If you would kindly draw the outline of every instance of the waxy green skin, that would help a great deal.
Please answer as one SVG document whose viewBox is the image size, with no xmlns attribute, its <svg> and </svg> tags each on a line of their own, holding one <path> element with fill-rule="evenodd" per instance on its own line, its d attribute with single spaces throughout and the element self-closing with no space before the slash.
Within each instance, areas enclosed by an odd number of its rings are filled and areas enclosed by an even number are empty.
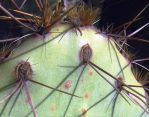
<svg viewBox="0 0 149 117">
<path fill-rule="evenodd" d="M 1 64 L 0 65 L 0 87 L 3 87 L 15 81 L 14 72 L 16 66 L 22 61 L 26 61 L 30 62 L 33 72 L 32 79 L 52 87 L 55 88 L 74 68 L 80 64 L 80 58 L 79 54 L 82 46 L 88 43 L 92 50 L 92 56 L 90 60 L 98 66 L 111 74 L 116 77 L 121 77 L 123 76 L 122 72 L 117 76 L 121 69 L 128 64 L 128 61 L 122 56 L 113 43 L 112 39 L 113 38 L 109 39 L 104 35 L 97 33 L 97 30 L 93 27 L 84 27 L 80 28 L 82 35 L 72 29 L 64 33 L 61 33 L 70 28 L 68 25 L 59 25 L 52 29 L 50 33 L 46 35 L 44 40 L 42 36 L 37 35 L 27 39 L 23 43 L 19 48 L 17 48 L 9 60 Z M 73 97 L 72 101 L 66 114 L 66 117 L 74 117 L 78 116 L 96 102 L 105 96 L 114 89 L 109 83 L 108 83 L 100 76 L 88 65 L 87 65 L 81 77 L 78 85 L 74 94 L 82 98 Z M 57 91 L 53 92 L 36 110 L 39 117 L 58 117 L 63 116 L 66 109 L 71 96 Z M 138 105 L 133 103 L 128 97 L 124 95 L 129 101 L 130 105 L 119 95 L 116 104 L 114 115 L 114 117 L 139 117 L 143 111 Z M 84 117 L 111 117 L 112 104 L 107 110 L 109 104 L 113 98 L 115 92 L 103 101 L 91 109 L 86 113 Z M 31 109 L 28 103 L 24 90 L 23 89 L 11 113 L 10 117 L 24 117 Z M 34 83 L 27 81 L 28 86 L 34 105 L 36 105 L 46 97 L 52 90 Z M 83 65 L 79 68 L 71 75 L 67 79 L 58 89 L 71 93 L 72 93 L 76 84 L 78 78 L 84 66 Z M 131 71 L 130 65 L 123 71 L 125 78 L 125 84 L 134 85 L 140 85 L 136 80 L 134 76 Z M 15 98 L 16 94 L 15 94 L 6 108 L 2 116 L 3 117 L 8 117 L 8 113 L 13 102 Z M 109 76 L 102 72 L 98 70 L 105 77 L 115 86 L 115 81 Z M 4 94 L 8 94 L 13 88 L 0 92 L 1 99 L 4 95 Z M 143 88 L 133 88 L 143 95 L 145 95 Z M 117 53 L 121 66 L 121 68 L 119 64 L 116 54 Z M 4 105 L 4 103 L 0 105 L 0 110 Z M 112 44 L 117 52 L 115 52 L 111 45 Z M 33 113 L 28 116 L 33 117 Z M 110 53 L 109 50 L 108 45 L 110 45 Z M 107 44 L 110 40 L 111 44 Z M 63 67 L 65 66 L 73 66 L 71 67 Z M 111 51 L 111 57 L 109 56 Z M 68 82 L 69 86 L 66 86 Z M 53 32 L 59 32 L 57 33 L 52 33 Z"/>
</svg>

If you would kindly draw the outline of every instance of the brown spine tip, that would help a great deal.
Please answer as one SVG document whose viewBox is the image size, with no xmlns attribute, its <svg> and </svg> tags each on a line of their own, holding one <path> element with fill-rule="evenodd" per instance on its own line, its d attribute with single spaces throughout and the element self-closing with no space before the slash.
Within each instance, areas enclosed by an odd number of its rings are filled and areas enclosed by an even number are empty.
<svg viewBox="0 0 149 117">
<path fill-rule="evenodd" d="M 81 112 L 82 110 L 82 117 L 86 117 L 87 111 L 85 108 L 82 108 Z"/>
<path fill-rule="evenodd" d="M 120 91 L 122 91 L 123 87 L 123 78 L 119 77 L 116 79 L 118 79 L 115 83 L 116 88 Z"/>
<path fill-rule="evenodd" d="M 87 45 L 82 46 L 80 53 L 80 61 L 84 63 L 88 63 L 90 60 L 92 56 L 92 50 L 90 46 L 88 45 L 90 44 L 85 44 Z"/>
<path fill-rule="evenodd" d="M 23 78 L 25 80 L 31 79 L 32 77 L 33 72 L 31 66 L 29 62 L 25 61 L 22 61 L 16 66 L 15 71 L 15 78 L 18 79 L 22 79 Z"/>
</svg>

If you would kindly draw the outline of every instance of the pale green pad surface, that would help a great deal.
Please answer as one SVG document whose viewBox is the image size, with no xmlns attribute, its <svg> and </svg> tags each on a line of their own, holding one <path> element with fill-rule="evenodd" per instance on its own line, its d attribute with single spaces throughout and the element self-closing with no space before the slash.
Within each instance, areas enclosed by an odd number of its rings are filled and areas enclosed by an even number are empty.
<svg viewBox="0 0 149 117">
<path fill-rule="evenodd" d="M 55 87 L 64 79 L 66 75 L 74 69 L 74 67 L 67 68 L 65 67 L 59 67 L 62 66 L 76 66 L 80 64 L 79 57 L 79 53 L 80 49 L 84 44 L 88 43 L 92 49 L 93 55 L 91 61 L 103 69 L 116 77 L 117 74 L 121 69 L 116 56 L 117 52 L 122 68 L 128 63 L 124 58 L 117 50 L 114 44 L 110 38 L 110 40 L 116 50 L 116 54 L 115 52 L 110 43 L 110 52 L 109 53 L 108 39 L 95 31 L 95 29 L 87 28 L 82 29 L 82 36 L 78 31 L 78 34 L 72 30 L 66 33 L 62 36 L 62 35 L 42 46 L 9 61 L 5 63 L 0 65 L 0 87 L 2 87 L 9 83 L 14 81 L 13 75 L 14 71 L 16 65 L 23 60 L 27 60 L 32 64 L 33 74 L 33 80 L 43 83 L 50 86 Z M 81 114 L 85 110 L 87 109 L 114 89 L 88 65 L 85 69 L 82 75 L 76 90 L 74 94 L 83 98 L 73 97 L 71 104 L 66 115 L 68 117 L 75 117 Z M 36 110 L 39 117 L 58 117 L 63 116 L 70 98 L 71 96 L 56 91 L 46 100 Z M 143 111 L 139 106 L 131 101 L 125 96 L 129 101 L 131 105 L 129 105 L 119 94 L 115 109 L 114 117 L 138 117 Z M 112 103 L 108 110 L 107 109 L 109 104 L 113 98 L 116 91 L 106 99 L 97 105 L 87 112 L 85 117 L 110 117 L 111 113 Z M 51 33 L 48 35 L 46 35 L 46 39 L 42 40 L 40 36 L 36 36 L 26 41 L 17 49 L 12 58 L 18 55 L 23 52 L 42 44 L 59 34 L 57 33 Z M 22 91 L 16 104 L 11 113 L 11 117 L 22 117 L 32 110 L 29 105 L 24 91 Z M 52 90 L 27 81 L 29 89 L 34 105 L 36 105 L 52 91 Z M 72 93 L 83 66 L 82 66 L 73 73 L 59 88 L 61 90 Z M 139 85 L 139 83 L 135 79 L 131 71 L 130 66 L 129 66 L 124 70 L 125 82 L 126 84 Z M 3 117 L 8 117 L 8 113 L 13 102 L 15 98 L 16 94 L 15 94 L 6 108 L 2 116 Z M 61 32 L 65 30 L 66 26 L 60 26 L 57 28 L 53 29 L 53 31 Z M 105 76 L 113 85 L 115 84 L 114 80 L 110 77 L 102 72 L 98 70 L 101 74 Z M 12 90 L 12 89 L 0 93 L 0 100 L 6 94 Z M 65 90 L 64 85 L 67 81 L 71 83 L 71 87 Z M 138 92 L 144 95 L 144 90 L 140 88 L 136 88 Z M 2 108 L 4 104 L 0 104 L 0 109 Z M 29 117 L 34 117 L 31 113 Z M 123 76 L 121 72 L 120 76 Z M 110 53 L 111 52 L 111 59 L 110 57 Z"/>
</svg>

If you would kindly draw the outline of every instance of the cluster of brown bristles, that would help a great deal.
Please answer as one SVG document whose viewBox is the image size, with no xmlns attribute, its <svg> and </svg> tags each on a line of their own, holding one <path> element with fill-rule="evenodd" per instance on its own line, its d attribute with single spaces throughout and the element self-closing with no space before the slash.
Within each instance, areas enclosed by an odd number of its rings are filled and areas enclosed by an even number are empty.
<svg viewBox="0 0 149 117">
<path fill-rule="evenodd" d="M 83 26 L 92 25 L 95 21 L 97 17 L 98 13 L 98 9 L 95 9 L 87 7 L 83 2 L 80 2 L 80 4 L 69 5 L 66 11 L 65 8 L 63 1 L 57 3 L 57 4 L 54 9 L 51 9 L 49 4 L 48 0 L 41 1 L 39 0 L 35 0 L 35 4 L 37 4 L 40 14 L 41 15 L 37 15 L 30 13 L 25 12 L 16 5 L 16 3 L 15 2 L 16 9 L 11 9 L 10 11 L 4 8 L 1 2 L 0 7 L 0 9 L 4 11 L 8 16 L 0 16 L 0 19 L 7 20 L 13 20 L 17 22 L 19 24 L 27 29 L 42 35 L 48 33 L 52 27 L 54 25 L 58 22 L 65 23 L 69 23 L 73 25 L 77 24 L 76 23 L 80 25 L 78 26 Z M 11 12 L 13 12 L 19 15 L 21 15 L 24 17 L 18 17 L 11 14 Z"/>
<path fill-rule="evenodd" d="M 63 0 L 57 3 L 55 7 L 54 8 L 50 8 L 51 5 L 50 5 L 48 0 L 44 0 L 42 1 L 38 0 L 34 0 L 34 2 L 36 5 L 38 9 L 39 13 L 39 15 L 36 15 L 32 13 L 27 12 L 22 9 L 25 4 L 24 1 L 20 6 L 20 8 L 14 0 L 9 1 L 16 7 L 13 9 L 6 9 L 3 4 L 3 2 L 0 2 L 0 9 L 7 15 L 3 16 L 0 16 L 0 19 L 6 21 L 12 21 L 16 22 L 20 28 L 26 31 L 24 32 L 30 32 L 26 34 L 25 34 L 20 37 L 7 39 L 0 40 L 0 43 L 10 43 L 8 47 L 2 48 L 2 50 L 0 52 L 0 62 L 1 62 L 8 58 L 11 54 L 14 49 L 17 48 L 26 37 L 36 34 L 43 36 L 48 33 L 49 33 L 51 29 L 55 24 L 60 23 L 67 23 L 73 26 L 72 27 L 72 28 L 76 28 L 78 31 L 80 26 L 91 26 L 97 19 L 99 13 L 98 11 L 100 10 L 92 8 L 91 8 L 87 6 L 81 0 L 79 3 L 75 4 L 67 4 L 67 7 Z M 16 13 L 15 14 L 15 15 L 12 14 Z"/>
</svg>

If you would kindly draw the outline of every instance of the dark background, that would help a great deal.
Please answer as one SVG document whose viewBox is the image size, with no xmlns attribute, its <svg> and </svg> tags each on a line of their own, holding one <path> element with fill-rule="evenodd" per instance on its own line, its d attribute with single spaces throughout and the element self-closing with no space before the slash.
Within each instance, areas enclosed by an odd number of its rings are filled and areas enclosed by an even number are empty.
<svg viewBox="0 0 149 117">
<path fill-rule="evenodd" d="M 97 26 L 99 28 L 108 27 L 106 26 L 112 24 L 114 28 L 127 22 L 132 20 L 148 3 L 149 5 L 149 0 L 105 0 L 103 3 L 103 0 L 83 0 L 87 3 L 97 8 L 102 6 L 101 19 L 98 23 Z M 136 56 L 135 54 L 136 59 L 147 58 L 149 58 L 149 43 L 147 43 L 131 40 L 127 42 L 133 47 L 128 50 L 136 54 Z M 133 23 L 127 30 L 127 34 L 129 34 L 136 30 L 147 23 L 149 23 L 149 7 L 139 16 L 143 19 L 141 19 Z M 149 26 L 148 26 L 135 35 L 133 36 L 135 37 L 147 40 L 149 41 Z M 148 68 L 149 68 L 149 61 L 142 61 L 144 62 L 139 62 L 143 65 Z M 147 72 L 145 69 L 144 72 Z M 141 69 L 140 67 L 139 69 Z"/>
</svg>

